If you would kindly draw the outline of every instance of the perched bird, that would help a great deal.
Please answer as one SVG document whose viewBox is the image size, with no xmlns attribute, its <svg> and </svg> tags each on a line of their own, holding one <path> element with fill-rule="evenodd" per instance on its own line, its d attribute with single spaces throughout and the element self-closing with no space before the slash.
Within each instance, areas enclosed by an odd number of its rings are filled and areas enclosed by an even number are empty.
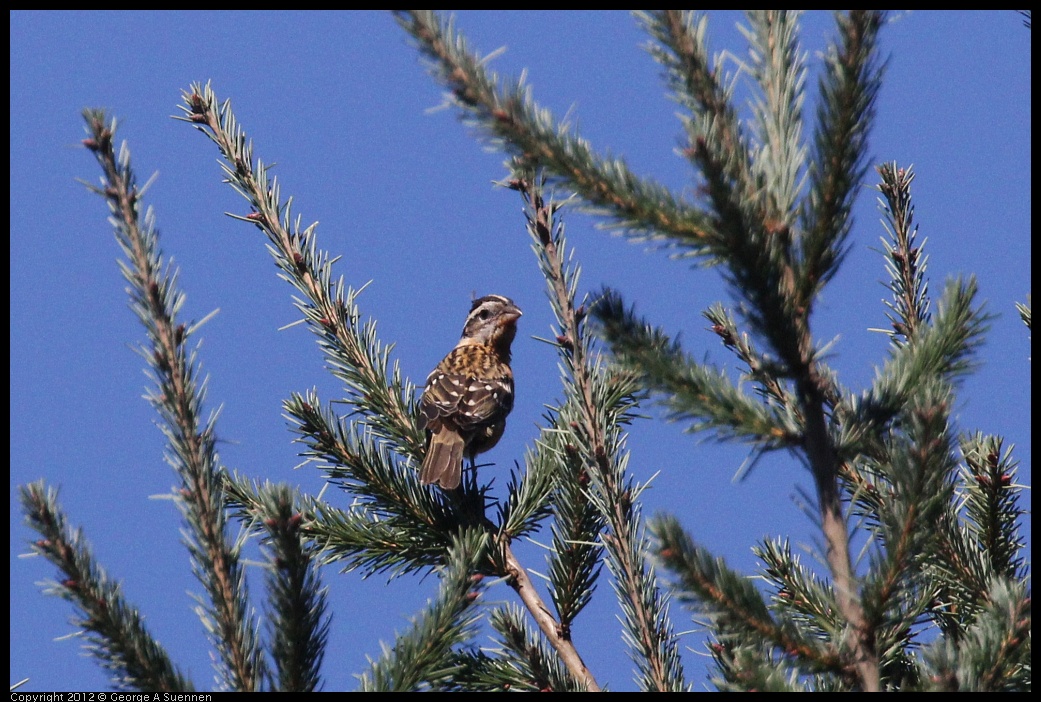
<svg viewBox="0 0 1041 702">
<path fill-rule="evenodd" d="M 514 404 L 514 380 L 510 366 L 512 342 L 516 334 L 516 321 L 523 313 L 510 299 L 499 295 L 490 295 L 474 300 L 458 344 L 428 376 L 420 403 L 420 412 L 429 437 L 427 453 L 420 472 L 421 484 L 435 484 L 448 490 L 457 488 L 461 484 L 462 461 L 465 454 L 473 463 L 475 456 L 494 447 L 503 434 L 506 418 Z"/>
</svg>

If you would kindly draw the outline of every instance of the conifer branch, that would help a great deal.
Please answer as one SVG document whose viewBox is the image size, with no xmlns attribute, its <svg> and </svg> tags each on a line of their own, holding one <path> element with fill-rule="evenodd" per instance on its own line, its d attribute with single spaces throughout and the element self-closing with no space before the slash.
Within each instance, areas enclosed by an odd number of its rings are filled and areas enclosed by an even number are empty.
<svg viewBox="0 0 1041 702">
<path fill-rule="evenodd" d="M 285 484 L 258 483 L 238 476 L 229 476 L 225 483 L 229 504 L 242 520 L 264 535 L 264 540 L 270 551 L 267 585 L 270 616 L 267 623 L 271 653 L 275 668 L 274 691 L 316 691 L 320 683 L 320 669 L 326 646 L 331 616 L 327 614 L 327 597 L 318 575 L 318 551 L 304 527 L 315 518 L 316 503 Z"/>
<path fill-rule="evenodd" d="M 787 657 L 787 661 L 801 667 L 803 674 L 826 670 L 847 677 L 846 666 L 836 644 L 824 645 L 804 634 L 780 611 L 778 617 L 773 616 L 762 596 L 749 579 L 730 569 L 721 558 L 714 558 L 690 539 L 673 516 L 659 516 L 652 520 L 650 526 L 656 540 L 656 552 L 678 579 L 672 591 L 679 601 L 697 605 L 710 619 L 720 648 L 713 652 L 731 659 L 731 666 L 742 655 L 739 651 L 755 652 L 758 657 L 767 647 L 766 658 Z M 819 587 L 812 588 L 804 583 L 795 588 L 797 574 L 792 571 L 781 571 L 769 548 L 758 553 L 767 556 L 767 576 L 788 586 L 779 590 L 778 595 L 788 606 L 798 593 L 815 592 L 817 596 L 799 604 L 805 609 L 834 610 L 834 594 L 823 595 Z M 736 676 L 722 687 L 738 689 L 754 689 L 754 680 L 747 686 Z M 845 623 L 838 618 L 833 631 L 827 632 L 834 641 Z"/>
<path fill-rule="evenodd" d="M 431 603 L 423 614 L 416 618 L 408 631 L 397 636 L 393 648 L 386 650 L 379 660 L 372 662 L 368 672 L 362 675 L 359 692 L 397 692 L 451 688 L 454 666 L 450 665 L 452 649 L 472 636 L 477 617 L 472 608 L 480 595 L 480 577 L 474 577 L 478 564 L 486 558 L 490 542 L 485 534 L 472 530 L 462 530 L 447 551 L 446 562 L 437 599 Z"/>
<path fill-rule="evenodd" d="M 805 53 L 800 49 L 798 41 L 798 21 L 802 11 L 781 10 L 771 11 L 754 10 L 745 12 L 751 28 L 741 30 L 749 42 L 749 70 L 759 89 L 752 103 L 757 146 L 752 154 L 751 165 L 754 181 L 767 192 L 764 208 L 772 218 L 791 226 L 795 223 L 798 210 L 798 202 L 805 180 L 806 149 L 802 141 L 803 126 L 802 113 L 806 75 Z"/>
<path fill-rule="evenodd" d="M 874 493 L 878 499 L 871 526 L 880 543 L 863 589 L 863 601 L 880 656 L 880 667 L 887 672 L 887 687 L 903 690 L 909 682 L 895 672 L 905 667 L 905 644 L 910 631 L 925 623 L 937 594 L 937 583 L 931 563 L 936 557 L 939 530 L 935 527 L 948 518 L 954 496 L 953 482 L 956 469 L 949 430 L 951 388 L 942 382 L 933 382 L 920 388 L 897 420 L 897 427 L 886 437 L 884 452 L 877 462 L 869 461 Z"/>
<path fill-rule="evenodd" d="M 184 104 L 179 107 L 186 116 L 177 118 L 195 126 L 218 146 L 226 162 L 221 164 L 228 183 L 249 202 L 252 211 L 246 216 L 231 215 L 236 218 L 254 224 L 266 235 L 270 243 L 268 248 L 281 272 L 280 276 L 295 287 L 303 296 L 294 300 L 326 355 L 331 371 L 345 383 L 348 393 L 345 400 L 378 436 L 389 441 L 406 456 L 417 458 L 423 455 L 425 439 L 413 413 L 415 387 L 401 376 L 397 362 L 390 369 L 389 356 L 392 347 L 379 343 L 374 320 L 362 322 L 356 299 L 361 291 L 344 285 L 343 279 L 333 280 L 331 256 L 317 248 L 314 224 L 301 230 L 299 217 L 294 223 L 291 211 L 292 199 L 281 202 L 278 178 L 268 178 L 268 168 L 258 158 L 254 165 L 252 144 L 232 113 L 229 100 L 220 105 L 211 87 L 195 84 L 183 94 Z"/>
<path fill-rule="evenodd" d="M 600 534 L 626 623 L 626 637 L 641 673 L 640 683 L 643 690 L 686 690 L 676 639 L 667 618 L 665 604 L 652 569 L 646 559 L 647 544 L 640 525 L 640 511 L 635 499 L 639 489 L 625 473 L 627 458 L 619 425 L 625 422 L 636 388 L 633 377 L 609 372 L 591 354 L 585 334 L 586 305 L 576 306 L 577 271 L 565 264 L 569 259 L 562 228 L 553 222 L 558 206 L 543 199 L 541 183 L 519 172 L 510 185 L 521 193 L 528 209 L 528 225 L 549 289 L 549 296 L 558 324 L 557 340 L 565 370 L 565 382 L 576 411 L 567 440 L 574 446 L 571 458 L 585 463 L 576 476 L 562 475 L 561 480 L 577 480 L 607 528 Z M 591 584 L 588 575 L 579 578 Z M 594 527 L 597 521 L 585 516 Z"/>
<path fill-rule="evenodd" d="M 989 596 L 979 615 L 966 632 L 964 637 L 949 637 L 935 641 L 923 650 L 925 690 L 952 692 L 957 691 L 1027 692 L 1032 689 L 1031 637 L 1031 597 L 1024 583 L 1011 582 L 1002 578 L 995 578 L 987 588 Z"/>
<path fill-rule="evenodd" d="M 466 490 L 461 511 L 442 495 L 422 488 L 409 461 L 422 458 L 426 440 L 414 415 L 415 387 L 401 376 L 397 363 L 390 369 L 389 356 L 392 347 L 379 342 L 374 321 L 362 323 L 355 299 L 361 291 L 345 286 L 342 278 L 333 282 L 331 256 L 317 248 L 314 225 L 302 230 L 291 214 L 291 198 L 282 203 L 277 179 L 268 180 L 268 168 L 258 158 L 254 165 L 253 148 L 227 102 L 220 105 L 210 86 L 195 85 L 184 94 L 183 120 L 194 125 L 218 146 L 226 162 L 222 166 L 228 182 L 251 203 L 251 215 L 236 218 L 253 223 L 264 232 L 281 276 L 303 295 L 295 303 L 317 336 L 334 375 L 346 382 L 346 402 L 354 408 L 348 421 L 323 408 L 315 393 L 293 396 L 283 404 L 307 448 L 303 454 L 323 468 L 330 478 L 360 498 L 357 508 L 366 510 L 371 518 L 368 526 L 351 514 L 337 514 L 345 519 L 316 525 L 311 533 L 335 557 L 376 568 L 392 567 L 407 570 L 432 567 L 443 563 L 443 555 L 462 518 L 464 525 L 484 524 L 483 498 L 477 490 Z M 407 527 L 415 539 L 386 541 L 388 526 Z"/>
<path fill-rule="evenodd" d="M 1016 307 L 1021 319 L 1028 329 L 1031 329 L 1031 306 L 1030 295 L 1028 294 L 1026 303 L 1016 303 Z"/>
<path fill-rule="evenodd" d="M 523 609 L 506 603 L 492 612 L 489 623 L 498 635 L 496 648 L 473 649 L 459 652 L 454 659 L 456 669 L 453 675 L 453 685 L 442 688 L 448 691 L 491 692 L 582 692 L 586 691 L 561 663 L 560 659 L 546 644 L 545 640 L 529 629 Z"/>
<path fill-rule="evenodd" d="M 747 141 L 732 102 L 731 80 L 723 74 L 721 64 L 710 65 L 705 38 L 707 19 L 704 15 L 689 11 L 668 10 L 637 14 L 647 31 L 658 42 L 647 47 L 651 54 L 663 67 L 675 98 L 690 114 L 684 120 L 688 135 L 687 154 L 704 175 L 709 198 L 714 206 L 720 236 L 716 241 L 718 249 L 727 247 L 727 240 L 733 233 L 727 230 L 739 225 L 728 218 L 740 216 L 740 198 L 752 196 L 756 189 L 751 173 Z"/>
<path fill-rule="evenodd" d="M 590 502 L 586 493 L 589 477 L 584 458 L 573 434 L 581 422 L 589 388 L 576 381 L 590 362 L 591 355 L 585 331 L 586 314 L 576 310 L 576 299 L 580 269 L 571 265 L 564 234 L 564 224 L 555 214 L 562 205 L 542 199 L 546 180 L 532 178 L 518 172 L 519 177 L 507 184 L 522 195 L 525 205 L 525 217 L 532 248 L 547 283 L 550 305 L 559 326 L 555 331 L 557 350 L 562 362 L 562 383 L 565 389 L 565 401 L 560 407 L 551 409 L 547 418 L 552 429 L 543 433 L 539 448 L 553 463 L 557 478 L 552 502 L 555 519 L 552 526 L 553 542 L 548 571 L 553 601 L 558 613 L 560 630 L 568 637 L 572 622 L 591 598 L 600 571 L 601 547 L 596 541 L 605 525 L 603 516 Z"/>
<path fill-rule="evenodd" d="M 554 121 L 550 113 L 535 102 L 523 80 L 505 81 L 486 67 L 486 62 L 475 55 L 450 21 L 444 21 L 431 11 L 397 12 L 398 23 L 415 39 L 420 50 L 431 60 L 430 69 L 435 78 L 448 88 L 447 102 L 459 108 L 465 120 L 477 128 L 487 141 L 516 158 L 528 168 L 546 167 L 550 185 L 558 184 L 580 194 L 591 209 L 611 219 L 613 225 L 637 240 L 653 240 L 683 247 L 693 255 L 705 255 L 707 243 L 713 235 L 707 218 L 697 209 L 679 200 L 665 187 L 634 175 L 622 159 L 598 156 L 587 142 L 576 135 L 565 125 Z"/>
<path fill-rule="evenodd" d="M 550 439 L 558 434 L 558 428 L 553 425 L 553 418 L 547 416 L 548 425 L 542 431 L 542 437 L 536 441 L 536 450 L 526 450 L 524 463 L 525 470 L 519 478 L 516 472 L 511 472 L 505 498 L 498 505 L 499 516 L 498 522 L 501 535 L 512 540 L 522 537 L 538 529 L 544 519 L 553 513 L 551 496 L 557 485 L 557 474 L 559 463 L 559 452 L 555 451 Z"/>
<path fill-rule="evenodd" d="M 692 131 L 692 156 L 704 176 L 713 212 L 704 250 L 725 261 L 731 285 L 749 301 L 749 319 L 777 353 L 786 375 L 792 378 L 803 425 L 803 446 L 817 486 L 827 558 L 838 594 L 838 605 L 850 625 L 848 652 L 865 689 L 878 689 L 877 663 L 853 579 L 846 526 L 838 487 L 839 463 L 824 410 L 835 395 L 830 373 L 818 365 L 809 325 L 810 297 L 833 272 L 847 228 L 848 198 L 861 178 L 863 151 L 878 76 L 872 65 L 875 38 L 882 15 L 857 13 L 839 21 L 843 44 L 834 51 L 836 70 L 823 87 L 834 109 L 822 113 L 822 124 L 850 143 L 824 144 L 820 152 L 833 159 L 824 175 L 813 222 L 816 231 L 805 234 L 800 257 L 795 256 L 795 234 L 791 227 L 768 216 L 751 176 L 749 149 L 725 87 L 710 68 L 691 15 L 660 13 L 646 18 L 663 47 L 657 54 L 666 63 L 694 116 L 687 124 Z M 434 70 L 454 91 L 455 100 L 465 114 L 502 140 L 506 150 L 524 157 L 532 154 L 497 128 L 495 118 L 512 125 L 518 121 L 503 106 L 493 80 L 450 29 L 430 17 L 414 13 L 400 19 L 434 61 Z M 536 162 L 567 180 L 574 171 L 542 158 Z M 514 105 L 525 105 L 529 99 L 525 92 Z M 580 195 L 587 195 L 581 184 L 575 185 Z"/>
<path fill-rule="evenodd" d="M 558 661 L 536 636 L 529 629 L 520 610 L 514 607 L 506 606 L 495 611 L 490 618 L 490 624 L 499 635 L 502 653 L 519 668 L 522 676 L 532 691 L 551 691 L 555 692 L 572 691 L 588 691 L 560 665 Z"/>
<path fill-rule="evenodd" d="M 682 102 L 692 113 L 687 121 L 691 157 L 704 178 L 715 231 L 719 233 L 716 257 L 725 263 L 728 280 L 735 292 L 748 302 L 748 317 L 754 329 L 763 335 L 782 362 L 782 373 L 792 379 L 802 421 L 802 445 L 816 485 L 827 559 L 837 596 L 837 605 L 850 626 L 846 646 L 864 690 L 878 690 L 877 658 L 852 573 L 848 532 L 842 508 L 838 479 L 840 466 L 825 413 L 835 393 L 829 372 L 818 363 L 808 320 L 814 296 L 836 270 L 849 226 L 848 210 L 863 173 L 866 139 L 880 76 L 874 65 L 875 41 L 882 14 L 855 12 L 839 18 L 840 44 L 832 51 L 832 73 L 822 82 L 823 104 L 819 118 L 817 166 L 811 169 L 811 192 L 805 229 L 800 235 L 764 203 L 750 173 L 751 152 L 718 71 L 710 68 L 704 44 L 704 21 L 689 13 L 666 11 L 647 16 L 646 23 L 661 46 L 654 54 L 665 67 Z M 789 19 L 778 14 L 755 18 L 753 23 L 763 28 L 765 19 L 783 25 Z"/>
<path fill-rule="evenodd" d="M 914 208 L 909 194 L 914 172 L 891 163 L 877 167 L 883 182 L 878 186 L 886 201 L 880 204 L 886 218 L 884 225 L 891 239 L 883 239 L 889 283 L 895 299 L 885 303 L 890 310 L 891 330 L 884 330 L 891 338 L 890 358 L 878 373 L 874 385 L 859 397 L 845 396 L 832 402 L 839 426 L 835 441 L 840 455 L 851 459 L 860 453 L 871 455 L 882 451 L 878 438 L 883 429 L 910 401 L 917 389 L 934 381 L 952 384 L 974 367 L 973 358 L 988 327 L 990 317 L 974 304 L 976 284 L 974 279 L 949 282 L 940 300 L 935 319 L 929 311 L 931 305 L 925 273 L 928 258 L 923 252 L 924 244 L 916 241 L 917 228 L 912 226 Z M 847 479 L 858 479 L 847 471 Z"/>
<path fill-rule="evenodd" d="M 685 111 L 686 155 L 698 170 L 700 202 L 691 204 L 657 183 L 634 175 L 623 160 L 603 155 L 535 102 L 524 80 L 500 79 L 447 21 L 428 11 L 398 11 L 397 20 L 414 38 L 464 121 L 513 158 L 509 187 L 521 193 L 534 252 L 549 289 L 564 395 L 508 484 L 495 521 L 486 516 L 489 491 L 471 470 L 459 492 L 420 487 L 414 464 L 424 453 L 425 437 L 415 413 L 416 387 L 400 373 L 372 320 L 361 320 L 357 290 L 332 277 L 333 257 L 318 248 L 314 225 L 302 228 L 226 103 L 198 83 L 184 93 L 183 117 L 220 147 L 226 181 L 251 204 L 244 220 L 263 230 L 281 277 L 296 288 L 296 305 L 346 391 L 347 417 L 339 416 L 313 392 L 295 394 L 283 404 L 307 459 L 356 499 L 345 510 L 277 485 L 227 476 L 216 453 L 215 415 L 202 419 L 206 385 L 188 340 L 200 325 L 177 322 L 183 301 L 174 267 L 162 257 L 150 209 L 140 222 L 140 196 L 125 145 L 117 157 L 103 111 L 86 111 L 87 146 L 104 170 L 100 193 L 111 209 L 132 307 L 147 329 L 148 343 L 140 347 L 155 385 L 146 396 L 160 413 L 169 462 L 182 478 L 178 498 L 193 566 L 210 599 L 198 609 L 216 647 L 221 684 L 236 690 L 316 690 L 330 623 L 317 568 L 332 561 L 373 573 L 438 572 L 438 597 L 361 677 L 361 690 L 600 690 L 572 638 L 572 625 L 590 602 L 605 562 L 621 608 L 623 631 L 644 690 L 687 690 L 673 624 L 649 555 L 652 551 L 675 574 L 674 597 L 707 615 L 718 688 L 739 691 L 1031 690 L 1031 599 L 1015 461 L 999 436 L 963 435 L 956 460 L 953 388 L 972 367 L 989 318 L 975 302 L 975 279 L 950 280 L 933 312 L 909 193 L 914 172 L 891 163 L 878 167 L 885 219 L 890 355 L 869 389 L 857 395 L 841 387 L 811 332 L 812 306 L 847 254 L 853 203 L 865 171 L 867 141 L 883 70 L 877 49 L 884 13 L 860 10 L 837 16 L 839 39 L 827 50 L 811 156 L 801 134 L 806 62 L 798 43 L 798 11 L 749 11 L 748 58 L 736 65 L 753 80 L 750 119 L 742 120 L 722 57 L 708 58 L 705 17 L 684 10 L 637 13 L 672 92 Z M 671 516 L 652 520 L 648 539 L 638 498 L 644 488 L 628 474 L 624 432 L 643 389 L 662 395 L 671 418 L 751 444 L 757 452 L 785 449 L 805 459 L 814 481 L 828 575 L 821 577 L 802 565 L 785 538 L 764 540 L 752 550 L 764 563 L 760 586 L 690 539 Z M 578 301 L 578 278 L 557 212 L 562 205 L 542 198 L 547 182 L 573 190 L 583 206 L 634 240 L 650 240 L 719 266 L 743 314 L 740 325 L 721 304 L 705 311 L 711 330 L 739 360 L 756 394 L 685 352 L 677 338 L 649 325 L 613 291 Z M 47 591 L 74 602 L 87 645 L 121 690 L 192 690 L 67 521 L 42 481 L 21 488 L 22 510 L 41 538 L 31 546 L 63 572 Z M 267 551 L 271 668 L 261 648 L 239 555 L 248 534 L 261 534 Z M 554 615 L 510 545 L 553 516 L 548 576 Z M 503 578 L 518 594 L 524 609 L 506 604 L 491 613 L 499 651 L 473 646 L 484 576 Z M 604 364 L 586 332 L 593 313 L 619 363 Z M 850 515 L 866 544 L 859 574 L 851 554 Z M 225 534 L 230 517 L 247 523 L 237 542 Z M 1029 301 L 1016 307 L 1030 329 Z"/>
<path fill-rule="evenodd" d="M 370 521 L 367 525 L 357 512 L 336 513 L 340 519 L 314 525 L 312 533 L 333 559 L 344 557 L 351 563 L 379 569 L 390 567 L 403 571 L 443 564 L 445 550 L 460 528 L 471 526 L 490 531 L 495 528 L 484 516 L 484 490 L 472 485 L 457 495 L 445 495 L 419 487 L 415 474 L 389 455 L 388 445 L 408 457 L 420 458 L 425 442 L 412 412 L 414 387 L 400 377 L 396 365 L 389 381 L 387 371 L 389 349 L 378 342 L 373 322 L 360 325 L 354 290 L 332 282 L 329 257 L 317 250 L 312 227 L 290 230 L 289 202 L 280 203 L 277 179 L 267 183 L 267 170 L 260 161 L 253 167 L 252 148 L 226 102 L 218 110 L 216 97 L 208 86 L 195 85 L 185 95 L 184 120 L 194 124 L 219 146 L 228 164 L 222 166 L 230 183 L 249 200 L 254 214 L 241 218 L 261 228 L 271 242 L 270 250 L 284 277 L 306 296 L 296 304 L 318 335 L 335 374 L 347 381 L 350 401 L 365 424 L 365 429 L 322 411 L 314 394 L 293 397 L 284 405 L 308 449 L 304 454 L 323 465 L 331 478 L 359 496 Z M 508 546 L 509 534 L 501 533 L 499 539 L 502 566 L 537 621 L 546 610 Z M 562 642 L 555 625 L 540 621 L 544 631 L 561 645 L 562 653 L 591 689 L 584 666 L 569 642 Z M 414 538 L 403 540 L 395 529 L 405 528 Z M 388 439 L 388 444 L 377 444 L 377 438 Z"/>
<path fill-rule="evenodd" d="M 107 126 L 102 111 L 85 110 L 88 137 L 83 144 L 93 153 L 103 171 L 102 187 L 87 186 L 107 200 L 118 241 L 128 260 L 119 264 L 129 285 L 132 307 L 148 331 L 149 345 L 138 350 L 150 365 L 156 386 L 146 396 L 164 421 L 161 427 L 170 444 L 166 458 L 183 480 L 178 503 L 191 531 L 187 541 L 195 573 L 206 589 L 211 603 L 198 609 L 220 653 L 220 673 L 231 690 L 258 690 L 266 673 L 248 606 L 247 586 L 239 560 L 240 543 L 232 543 L 225 532 L 227 520 L 221 490 L 223 471 L 216 452 L 215 415 L 205 422 L 201 418 L 206 382 L 197 382 L 198 365 L 194 351 L 187 351 L 187 343 L 197 325 L 187 326 L 176 319 L 185 296 L 176 288 L 176 270 L 163 258 L 151 209 L 146 214 L 143 228 L 139 219 L 139 195 L 128 149 L 124 143 L 117 160 L 113 145 L 115 122 Z"/>
<path fill-rule="evenodd" d="M 810 190 L 804 213 L 804 235 L 801 248 L 802 262 L 800 304 L 811 304 L 816 294 L 836 272 L 846 250 L 845 242 L 852 225 L 850 211 L 866 171 L 867 138 L 874 121 L 875 101 L 881 84 L 883 69 L 878 60 L 878 34 L 885 20 L 883 11 L 853 10 L 846 14 L 836 14 L 840 41 L 829 49 L 826 75 L 821 79 L 814 152 L 809 171 Z"/>
<path fill-rule="evenodd" d="M 577 682 L 587 690 L 593 692 L 600 691 L 600 687 L 584 662 L 570 635 L 570 631 L 563 629 L 547 608 L 524 567 L 517 558 L 508 544 L 501 542 L 501 550 L 499 571 L 509 577 L 509 584 L 518 595 L 527 610 L 555 650 L 564 665 Z"/>
<path fill-rule="evenodd" d="M 913 170 L 900 168 L 893 162 L 876 167 L 883 182 L 878 186 L 885 199 L 880 205 L 886 216 L 885 227 L 893 242 L 882 239 L 887 255 L 886 265 L 891 278 L 890 287 L 894 296 L 893 302 L 885 302 L 893 314 L 887 315 L 891 322 L 894 336 L 909 339 L 917 333 L 922 325 L 929 321 L 928 285 L 924 277 L 924 271 L 929 258 L 922 254 L 922 245 L 916 246 L 917 226 L 912 225 L 914 209 L 910 196 L 910 185 L 914 178 Z"/>
<path fill-rule="evenodd" d="M 327 563 L 344 559 L 350 568 L 364 566 L 369 574 L 390 568 L 399 574 L 443 565 L 446 550 L 461 527 L 492 528 L 484 516 L 484 494 L 473 487 L 455 498 L 420 486 L 413 468 L 393 455 L 387 444 L 373 441 L 368 428 L 357 426 L 322 407 L 314 392 L 302 396 L 295 394 L 286 402 L 286 407 L 306 448 L 303 454 L 325 472 L 327 479 L 356 495 L 351 510 L 343 511 L 327 505 L 316 505 L 316 520 L 304 528 L 324 549 Z"/>
<path fill-rule="evenodd" d="M 811 375 L 800 380 L 797 385 L 806 422 L 805 448 L 817 491 L 822 533 L 825 541 L 825 557 L 832 575 L 837 607 L 848 624 L 848 635 L 842 643 L 864 691 L 880 691 L 878 660 L 874 645 L 874 634 L 869 628 L 854 576 L 849 547 L 849 535 L 839 489 L 839 461 L 828 430 L 825 414 L 825 401 L 815 377 Z"/>
<path fill-rule="evenodd" d="M 763 190 L 754 180 L 751 167 L 752 151 L 732 103 L 728 77 L 720 76 L 721 66 L 710 67 L 705 40 L 706 19 L 688 11 L 660 11 L 644 16 L 646 26 L 660 46 L 652 48 L 652 55 L 662 63 L 679 102 L 691 112 L 684 120 L 688 135 L 688 154 L 703 179 L 715 237 L 712 241 L 712 254 L 723 266 L 723 272 L 735 293 L 749 301 L 748 318 L 753 327 L 767 338 L 792 375 L 798 375 L 808 362 L 805 356 L 813 349 L 804 342 L 807 307 L 796 298 L 798 283 L 793 250 L 793 228 L 768 209 Z"/>
<path fill-rule="evenodd" d="M 856 427 L 880 427 L 891 420 L 910 399 L 917 388 L 936 379 L 953 384 L 975 367 L 975 351 L 981 346 L 990 318 L 974 303 L 977 287 L 975 278 L 964 280 L 955 279 L 948 282 L 930 324 L 920 328 L 909 343 L 895 344 L 890 348 L 890 357 L 878 372 L 871 388 L 848 402 L 847 424 Z M 844 447 L 855 443 L 843 441 L 839 444 Z"/>
<path fill-rule="evenodd" d="M 798 408 L 795 401 L 779 376 L 777 364 L 765 354 L 759 352 L 748 334 L 739 331 L 737 324 L 731 314 L 719 303 L 714 303 L 701 314 L 713 325 L 709 329 L 718 336 L 725 347 L 731 351 L 740 359 L 747 369 L 745 377 L 755 382 L 758 386 L 757 392 L 768 404 L 775 405 L 797 416 Z"/>
<path fill-rule="evenodd" d="M 73 625 L 83 630 L 86 650 L 109 671 L 115 690 L 182 693 L 194 691 L 194 685 L 175 666 L 164 649 L 148 631 L 137 608 L 126 601 L 119 583 L 112 581 L 95 559 L 81 532 L 68 525 L 65 514 L 57 502 L 57 491 L 46 487 L 43 480 L 20 487 L 20 497 L 26 523 L 42 537 L 30 544 L 33 552 L 44 557 L 59 569 L 62 579 L 49 584 L 44 592 L 72 602 L 79 613 L 71 619 Z"/>
<path fill-rule="evenodd" d="M 928 566 L 939 588 L 929 612 L 948 639 L 956 642 L 964 640 L 993 595 L 992 588 L 995 581 L 1024 582 L 1028 577 L 1028 567 L 1020 555 L 1025 544 L 1017 522 L 1023 513 L 1017 504 L 1023 487 L 1016 482 L 1016 464 L 1009 449 L 1003 451 L 1001 439 L 976 433 L 961 439 L 962 464 L 957 485 L 959 510 L 953 508 L 939 525 L 937 542 Z"/>
<path fill-rule="evenodd" d="M 1026 576 L 1026 565 L 1020 554 L 1026 543 L 1019 531 L 1019 519 L 1025 512 L 1019 505 L 1018 498 L 1022 487 L 1016 483 L 1018 463 L 1012 456 L 1012 447 L 1004 448 L 1002 437 L 977 434 L 962 438 L 961 449 L 964 460 L 962 480 L 967 532 L 974 544 L 988 559 L 987 574 L 1012 579 L 1019 579 Z"/>
<path fill-rule="evenodd" d="M 557 454 L 561 473 L 558 490 L 553 501 L 555 519 L 552 524 L 552 549 L 549 559 L 548 575 L 551 586 L 551 594 L 562 631 L 570 631 L 572 623 L 591 600 L 600 574 L 602 550 L 597 538 L 605 526 L 602 514 L 591 505 L 586 495 L 589 478 L 576 446 L 567 442 L 565 433 L 560 435 L 563 445 Z M 561 416 L 574 416 L 572 407 L 567 409 Z"/>
<path fill-rule="evenodd" d="M 671 420 L 691 422 L 687 431 L 715 430 L 721 437 L 748 441 L 762 451 L 796 447 L 801 444 L 802 424 L 797 403 L 779 383 L 776 370 L 757 354 L 747 339 L 741 340 L 732 322 L 717 308 L 706 313 L 724 344 L 736 349 L 752 370 L 753 375 L 778 402 L 771 407 L 755 401 L 734 385 L 724 373 L 694 360 L 661 329 L 652 326 L 625 305 L 620 293 L 610 290 L 603 292 L 593 312 L 599 325 L 597 330 L 610 346 L 616 361 L 640 378 L 641 385 L 660 394 Z"/>
<path fill-rule="evenodd" d="M 797 623 L 797 637 L 793 638 L 786 632 L 788 640 L 780 639 L 770 640 L 778 651 L 797 656 L 801 670 L 819 672 L 830 671 L 846 678 L 850 677 L 843 667 L 835 642 L 843 629 L 844 623 L 836 608 L 834 594 L 826 581 L 820 579 L 802 564 L 798 556 L 793 553 L 788 539 L 765 540 L 752 551 L 763 563 L 763 578 L 774 587 L 772 594 L 772 613 L 784 626 Z M 794 649 L 791 644 L 802 640 Z M 782 645 L 788 645 L 786 652 Z"/>
</svg>

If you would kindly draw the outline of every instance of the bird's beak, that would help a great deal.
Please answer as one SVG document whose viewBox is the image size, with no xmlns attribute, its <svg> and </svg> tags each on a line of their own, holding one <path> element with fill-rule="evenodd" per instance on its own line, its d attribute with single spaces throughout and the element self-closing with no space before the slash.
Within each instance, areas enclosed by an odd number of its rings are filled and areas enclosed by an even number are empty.
<svg viewBox="0 0 1041 702">
<path fill-rule="evenodd" d="M 511 305 L 500 315 L 499 326 L 503 326 L 514 323 L 522 316 L 522 312 L 518 307 Z"/>
</svg>

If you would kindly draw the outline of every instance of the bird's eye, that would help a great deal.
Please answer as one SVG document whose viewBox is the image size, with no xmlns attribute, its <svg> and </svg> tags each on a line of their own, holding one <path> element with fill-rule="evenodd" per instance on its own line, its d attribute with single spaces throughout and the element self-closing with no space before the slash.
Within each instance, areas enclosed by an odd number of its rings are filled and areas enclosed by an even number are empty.
<svg viewBox="0 0 1041 702">
<path fill-rule="evenodd" d="M 490 311 L 487 309 L 482 309 L 478 314 L 478 318 L 481 320 L 487 320 L 490 315 Z"/>
</svg>

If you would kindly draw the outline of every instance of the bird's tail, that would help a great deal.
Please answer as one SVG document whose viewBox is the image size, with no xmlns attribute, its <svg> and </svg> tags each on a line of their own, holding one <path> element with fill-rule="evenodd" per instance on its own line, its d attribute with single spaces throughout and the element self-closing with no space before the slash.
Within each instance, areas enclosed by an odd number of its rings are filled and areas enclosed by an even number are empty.
<svg viewBox="0 0 1041 702">
<path fill-rule="evenodd" d="M 465 443 L 463 438 L 459 433 L 443 428 L 432 435 L 429 447 L 420 472 L 420 481 L 422 485 L 433 484 L 440 485 L 441 489 L 451 490 L 457 488 L 461 482 L 462 461 Z"/>
</svg>

